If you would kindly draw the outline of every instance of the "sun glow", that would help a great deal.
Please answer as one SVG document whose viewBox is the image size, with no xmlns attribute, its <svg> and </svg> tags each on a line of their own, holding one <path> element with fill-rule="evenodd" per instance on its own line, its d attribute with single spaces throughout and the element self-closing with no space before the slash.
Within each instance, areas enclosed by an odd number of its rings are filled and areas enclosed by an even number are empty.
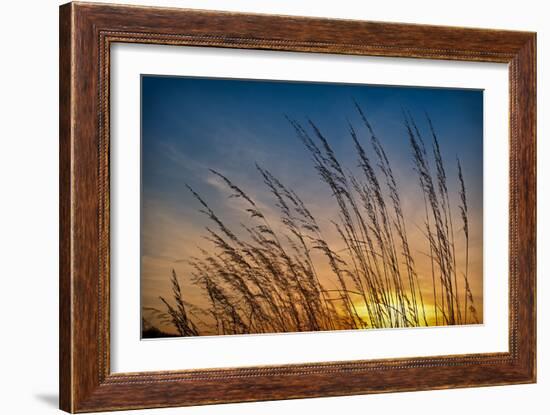
<svg viewBox="0 0 550 415">
<path fill-rule="evenodd" d="M 437 314 L 435 305 L 424 300 L 423 305 L 418 304 L 416 308 L 417 310 L 416 316 L 417 314 L 420 318 L 419 324 L 411 323 L 410 327 L 422 327 L 429 326 L 433 327 L 438 326 L 446 326 L 450 324 L 445 318 L 441 310 L 437 310 Z M 369 306 L 372 310 L 375 306 L 371 302 L 368 307 L 365 302 L 354 302 L 353 307 L 361 321 L 365 323 L 366 328 L 373 328 L 369 317 Z M 392 327 L 390 320 L 396 318 L 402 313 L 396 312 L 386 318 L 384 328 Z M 466 324 L 473 324 L 478 323 L 470 313 L 468 316 L 468 320 L 457 323 L 457 325 Z M 411 311 L 407 313 L 407 319 L 411 320 L 411 316 L 416 315 Z M 339 312 L 343 315 L 345 312 L 342 310 Z"/>
</svg>

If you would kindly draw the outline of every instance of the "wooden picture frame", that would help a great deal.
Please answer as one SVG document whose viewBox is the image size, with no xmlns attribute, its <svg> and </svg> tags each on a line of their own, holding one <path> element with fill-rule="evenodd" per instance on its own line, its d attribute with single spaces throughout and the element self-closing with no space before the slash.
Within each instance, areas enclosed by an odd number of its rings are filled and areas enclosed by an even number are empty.
<svg viewBox="0 0 550 415">
<path fill-rule="evenodd" d="M 328 396 L 526 383 L 536 381 L 536 34 L 525 32 L 247 14 L 99 4 L 70 3 L 60 7 L 60 408 L 69 412 L 83 412 Z M 109 230 L 109 92 L 110 46 L 116 42 L 290 51 L 339 54 L 507 63 L 509 67 L 510 177 L 509 352 L 429 357 L 299 364 L 258 367 L 135 373 L 110 373 L 109 300 Z"/>
</svg>

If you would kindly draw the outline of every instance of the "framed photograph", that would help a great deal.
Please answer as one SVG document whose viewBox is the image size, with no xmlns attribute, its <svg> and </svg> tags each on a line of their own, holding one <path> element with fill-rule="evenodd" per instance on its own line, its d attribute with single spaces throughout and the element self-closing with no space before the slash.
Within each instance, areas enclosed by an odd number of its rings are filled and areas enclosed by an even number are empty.
<svg viewBox="0 0 550 415">
<path fill-rule="evenodd" d="M 68 413 L 527 383 L 536 381 L 536 72 L 536 34 L 524 32 L 81 3 L 70 3 L 60 7 L 60 407 Z"/>
</svg>

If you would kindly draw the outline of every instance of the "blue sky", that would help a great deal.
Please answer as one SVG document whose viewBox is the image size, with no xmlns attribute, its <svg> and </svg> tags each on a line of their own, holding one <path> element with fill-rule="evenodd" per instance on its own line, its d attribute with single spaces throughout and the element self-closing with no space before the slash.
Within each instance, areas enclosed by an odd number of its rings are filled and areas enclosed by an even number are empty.
<svg viewBox="0 0 550 415">
<path fill-rule="evenodd" d="M 317 180 L 306 150 L 296 136 L 284 114 L 305 123 L 308 118 L 316 123 L 327 137 L 343 164 L 355 167 L 357 163 L 347 126 L 348 120 L 355 125 L 360 133 L 365 133 L 353 104 L 354 99 L 361 105 L 395 165 L 405 179 L 410 176 L 412 162 L 402 116 L 402 108 L 409 110 L 416 117 L 420 128 L 427 133 L 424 112 L 428 113 L 433 121 L 439 137 L 446 164 L 452 169 L 458 155 L 461 159 L 471 195 L 480 198 L 482 170 L 483 100 L 481 91 L 433 88 L 396 87 L 314 83 L 278 82 L 172 77 L 142 76 L 142 175 L 144 199 L 160 197 L 168 203 L 187 204 L 192 200 L 182 184 L 188 183 L 201 193 L 211 193 L 202 180 L 209 167 L 228 174 L 238 182 L 249 181 L 255 176 L 255 162 L 275 173 L 279 178 L 293 187 L 308 186 Z M 189 158 L 194 163 L 184 167 L 173 159 L 178 156 Z"/>
</svg>

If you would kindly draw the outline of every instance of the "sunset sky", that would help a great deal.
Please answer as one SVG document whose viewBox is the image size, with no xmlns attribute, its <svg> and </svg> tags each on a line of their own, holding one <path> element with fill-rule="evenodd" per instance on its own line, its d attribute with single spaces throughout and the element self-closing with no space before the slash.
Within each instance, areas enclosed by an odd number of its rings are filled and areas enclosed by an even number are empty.
<svg viewBox="0 0 550 415">
<path fill-rule="evenodd" d="M 319 178 L 306 149 L 284 115 L 306 124 L 310 118 L 328 139 L 342 165 L 359 175 L 357 157 L 348 130 L 348 121 L 353 124 L 366 148 L 370 149 L 368 136 L 354 105 L 354 100 L 362 107 L 384 147 L 392 165 L 402 200 L 411 247 L 422 281 L 431 282 L 427 256 L 428 244 L 421 231 L 423 224 L 423 200 L 411 156 L 411 150 L 403 120 L 403 110 L 411 111 L 427 144 L 431 141 L 425 113 L 429 114 L 437 132 L 446 169 L 457 242 L 457 262 L 463 263 L 465 256 L 459 219 L 456 157 L 460 157 L 467 191 L 470 224 L 469 279 L 479 318 L 483 316 L 482 293 L 482 263 L 483 93 L 479 90 L 375 86 L 340 84 L 167 77 L 143 75 L 142 80 L 142 142 L 141 287 L 142 307 L 163 308 L 158 296 L 171 297 L 170 272 L 176 269 L 186 301 L 202 307 L 208 305 L 205 293 L 189 281 L 190 268 L 186 261 L 200 252 L 198 247 L 209 249 L 209 242 L 204 239 L 205 227 L 211 225 L 206 217 L 199 212 L 200 206 L 184 184 L 189 184 L 236 233 L 246 219 L 237 200 L 228 197 L 227 188 L 207 169 L 212 168 L 228 177 L 248 193 L 276 223 L 279 215 L 273 206 L 275 202 L 256 170 L 255 163 L 269 171 L 299 195 L 319 221 L 329 242 L 336 248 L 342 244 L 329 221 L 337 215 L 335 203 L 326 185 Z M 174 330 L 145 313 L 149 321 L 168 333 Z M 324 285 L 331 286 L 330 277 L 320 276 Z"/>
</svg>

